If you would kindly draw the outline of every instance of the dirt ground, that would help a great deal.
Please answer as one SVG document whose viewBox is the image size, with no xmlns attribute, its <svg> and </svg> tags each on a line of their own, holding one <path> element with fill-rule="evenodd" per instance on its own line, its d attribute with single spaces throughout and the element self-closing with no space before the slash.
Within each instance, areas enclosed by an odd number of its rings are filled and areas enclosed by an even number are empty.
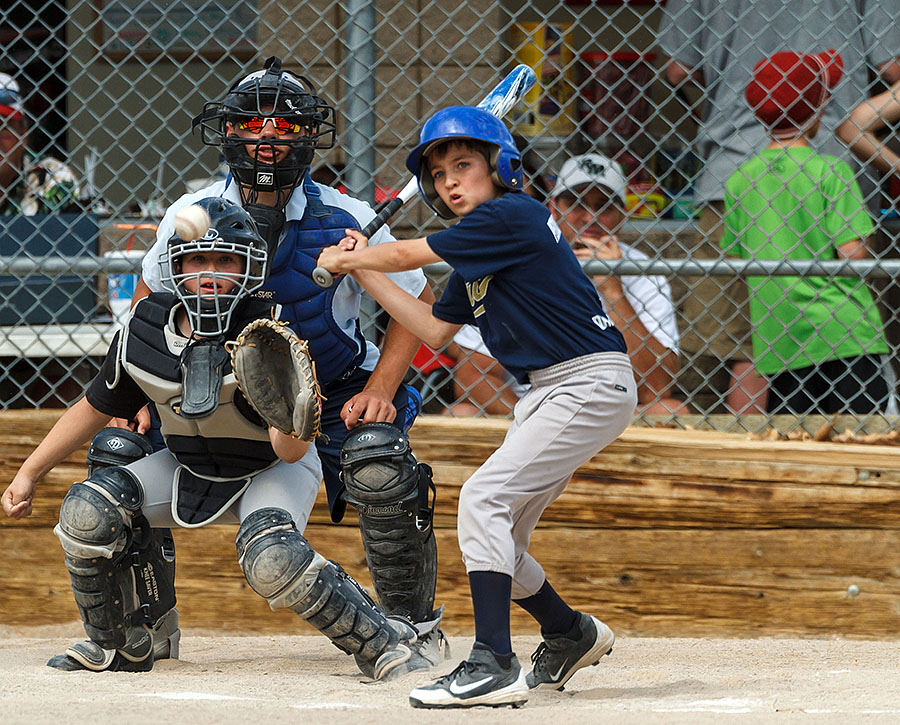
<svg viewBox="0 0 900 725">
<path fill-rule="evenodd" d="M 46 667 L 45 662 L 81 636 L 79 623 L 50 627 L 0 628 L 0 720 L 5 723 L 92 723 L 168 722 L 213 723 L 282 722 L 308 714 L 318 722 L 362 724 L 420 722 L 423 712 L 408 707 L 407 692 L 431 676 L 411 675 L 389 683 L 369 683 L 356 672 L 354 663 L 322 638 L 309 636 L 232 636 L 187 630 L 182 637 L 181 659 L 158 662 L 152 673 L 62 673 Z M 856 721 L 897 722 L 900 717 L 899 643 L 839 640 L 762 639 L 752 640 L 620 638 L 611 656 L 597 666 L 577 673 L 564 692 L 535 693 L 523 709 L 475 709 L 481 722 L 548 723 L 550 718 L 563 718 L 565 723 L 627 722 L 693 723 L 718 721 L 725 715 L 739 715 L 741 722 L 797 721 L 838 722 Z M 456 637 L 450 639 L 454 656 L 436 672 L 447 673 L 468 651 L 470 640 Z M 524 667 L 538 640 L 532 637 L 516 637 L 513 645 Z M 473 712 L 458 710 L 427 713 L 428 722 L 457 722 Z"/>
</svg>

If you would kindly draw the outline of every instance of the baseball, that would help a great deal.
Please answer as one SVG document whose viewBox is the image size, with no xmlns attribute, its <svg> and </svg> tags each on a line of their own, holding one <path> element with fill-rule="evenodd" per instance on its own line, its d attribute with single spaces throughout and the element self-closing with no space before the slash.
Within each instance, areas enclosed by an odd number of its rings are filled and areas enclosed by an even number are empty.
<svg viewBox="0 0 900 725">
<path fill-rule="evenodd" d="M 179 210 L 174 217 L 174 229 L 179 238 L 185 241 L 193 241 L 201 238 L 206 234 L 210 227 L 211 222 L 208 214 L 201 206 L 195 205 L 191 205 Z"/>
</svg>

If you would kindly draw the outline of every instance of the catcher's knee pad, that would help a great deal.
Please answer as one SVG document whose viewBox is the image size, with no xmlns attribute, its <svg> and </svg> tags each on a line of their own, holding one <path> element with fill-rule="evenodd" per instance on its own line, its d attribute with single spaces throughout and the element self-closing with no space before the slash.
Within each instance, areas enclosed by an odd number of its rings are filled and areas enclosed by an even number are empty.
<svg viewBox="0 0 900 725">
<path fill-rule="evenodd" d="M 87 456 L 90 477 L 95 471 L 112 466 L 123 466 L 141 459 L 153 452 L 152 445 L 147 437 L 143 435 L 130 430 L 116 427 L 106 427 L 96 434 L 91 443 Z"/>
<path fill-rule="evenodd" d="M 342 651 L 356 655 L 358 664 L 368 675 L 377 676 L 376 663 L 403 643 L 415 638 L 415 632 L 401 623 L 392 623 L 355 581 L 338 566 L 319 555 L 296 529 L 288 511 L 276 508 L 265 508 L 254 512 L 244 520 L 238 532 L 236 543 L 240 563 L 250 586 L 267 600 L 273 610 L 290 608 L 324 634 Z"/>
<path fill-rule="evenodd" d="M 125 468 L 111 467 L 94 472 L 86 481 L 72 485 L 61 504 L 59 524 L 54 529 L 67 555 L 87 558 L 98 557 L 111 558 L 124 548 L 132 516 L 143 504 L 143 490 L 135 476 Z"/>
<path fill-rule="evenodd" d="M 346 501 L 357 510 L 362 538 L 370 572 L 380 603 L 387 613 L 405 616 L 417 623 L 432 617 L 436 583 L 437 561 L 436 545 L 432 526 L 432 515 L 435 491 L 430 467 L 415 460 L 407 436 L 394 426 L 386 423 L 361 425 L 350 432 L 342 446 L 341 461 Z"/>
<path fill-rule="evenodd" d="M 273 610 L 292 607 L 296 593 L 308 589 L 325 562 L 312 548 L 303 536 L 297 531 L 291 516 L 287 511 L 277 508 L 264 508 L 251 513 L 242 523 L 237 533 L 236 546 L 241 567 L 250 586 L 268 601 Z"/>
</svg>

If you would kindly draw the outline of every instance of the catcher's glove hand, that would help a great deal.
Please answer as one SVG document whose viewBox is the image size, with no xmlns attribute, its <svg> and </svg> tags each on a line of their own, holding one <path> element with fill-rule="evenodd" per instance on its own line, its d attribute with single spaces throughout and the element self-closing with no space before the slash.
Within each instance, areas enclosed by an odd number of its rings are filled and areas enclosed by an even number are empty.
<svg viewBox="0 0 900 725">
<path fill-rule="evenodd" d="M 284 322 L 266 318 L 253 321 L 245 326 L 236 339 L 226 344 L 231 356 L 233 370 L 240 389 L 252 407 L 267 424 L 292 437 L 310 441 L 320 434 L 321 395 L 307 341 L 300 339 Z"/>
</svg>

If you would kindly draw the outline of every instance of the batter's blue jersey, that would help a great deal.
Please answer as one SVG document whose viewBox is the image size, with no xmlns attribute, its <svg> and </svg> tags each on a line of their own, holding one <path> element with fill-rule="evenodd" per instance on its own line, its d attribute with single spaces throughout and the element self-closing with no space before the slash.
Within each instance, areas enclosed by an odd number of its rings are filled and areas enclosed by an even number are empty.
<svg viewBox="0 0 900 725">
<path fill-rule="evenodd" d="M 508 193 L 480 205 L 451 228 L 430 235 L 427 239 L 430 248 L 454 269 L 443 295 L 433 308 L 435 317 L 454 324 L 474 323 L 478 326 L 489 350 L 518 381 L 527 382 L 529 372 L 585 355 L 600 352 L 627 352 L 624 338 L 604 311 L 598 294 L 546 207 L 524 193 Z"/>
</svg>

